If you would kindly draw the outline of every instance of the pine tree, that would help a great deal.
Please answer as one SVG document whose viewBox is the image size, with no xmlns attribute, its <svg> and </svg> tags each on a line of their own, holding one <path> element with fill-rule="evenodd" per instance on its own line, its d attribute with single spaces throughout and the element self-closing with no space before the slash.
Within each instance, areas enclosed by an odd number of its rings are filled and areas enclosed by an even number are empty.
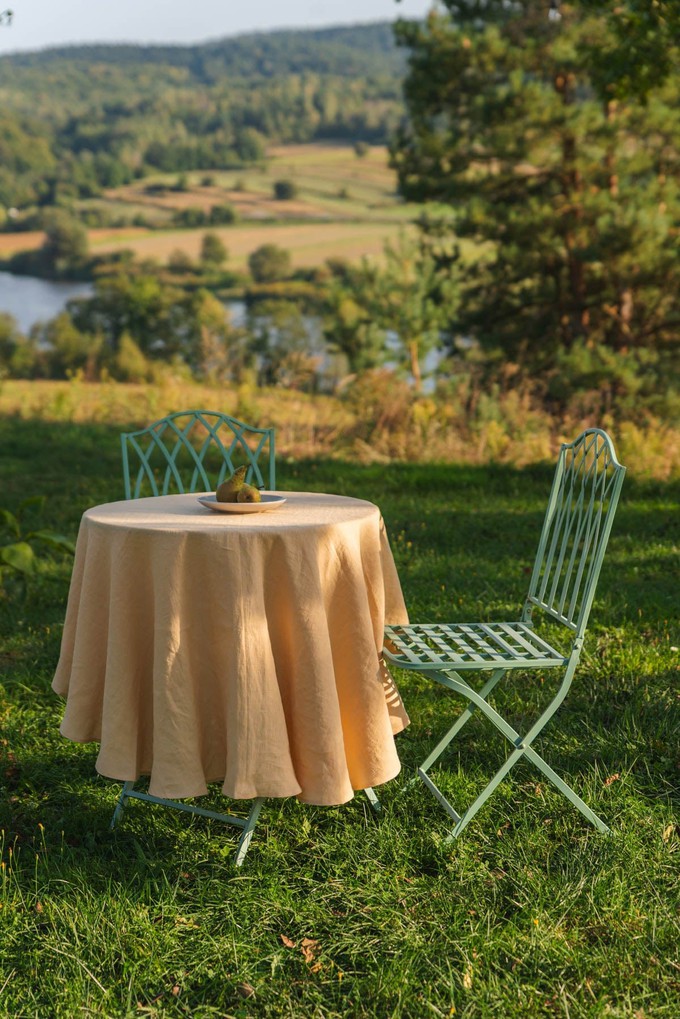
<svg viewBox="0 0 680 1019">
<path fill-rule="evenodd" d="M 454 325 L 457 332 L 475 339 L 486 351 L 497 351 L 528 373 L 552 380 L 579 361 L 579 353 L 602 346 L 643 363 L 655 386 L 677 363 L 680 329 L 680 82 L 673 59 L 657 76 L 644 73 L 644 59 L 626 81 L 604 73 L 604 55 L 622 55 L 621 8 L 635 8 L 634 0 L 617 5 L 589 2 L 561 3 L 558 17 L 549 17 L 549 0 L 442 0 L 445 11 L 433 12 L 424 24 L 403 22 L 397 27 L 400 41 L 411 49 L 405 94 L 410 119 L 397 138 L 392 155 L 402 193 L 411 200 L 443 202 L 452 207 L 455 234 L 477 242 L 479 255 L 472 263 L 458 265 L 464 291 Z M 435 236 L 436 217 L 429 217 L 424 228 Z"/>
</svg>

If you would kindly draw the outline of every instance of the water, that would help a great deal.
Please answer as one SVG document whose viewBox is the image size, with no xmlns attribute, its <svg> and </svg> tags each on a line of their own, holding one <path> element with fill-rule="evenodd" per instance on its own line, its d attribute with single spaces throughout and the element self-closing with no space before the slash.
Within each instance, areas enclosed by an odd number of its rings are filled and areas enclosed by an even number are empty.
<svg viewBox="0 0 680 1019">
<path fill-rule="evenodd" d="M 5 272 L 0 272 L 0 312 L 6 312 L 14 317 L 21 331 L 27 334 L 35 323 L 52 319 L 62 311 L 71 298 L 91 295 L 93 288 L 90 283 L 70 283 L 50 281 L 28 276 L 18 276 Z M 310 351 L 324 355 L 320 320 L 314 316 L 303 316 L 303 322 L 309 339 Z M 244 301 L 233 300 L 224 303 L 229 310 L 232 326 L 243 327 L 248 324 L 248 308 Z M 441 356 L 437 350 L 429 352 L 422 366 L 426 375 L 435 372 Z M 424 391 L 430 391 L 433 387 L 433 379 L 425 378 Z M 396 337 L 390 335 L 387 348 L 395 349 Z M 277 330 L 272 325 L 269 331 L 275 341 Z M 396 363 L 389 361 L 387 367 L 394 367 Z"/>
<path fill-rule="evenodd" d="M 5 312 L 13 316 L 22 332 L 27 333 L 35 323 L 53 318 L 63 310 L 70 298 L 90 295 L 93 287 L 88 283 L 71 283 L 50 281 L 27 276 L 17 276 L 7 272 L 0 272 L 0 312 Z"/>
</svg>

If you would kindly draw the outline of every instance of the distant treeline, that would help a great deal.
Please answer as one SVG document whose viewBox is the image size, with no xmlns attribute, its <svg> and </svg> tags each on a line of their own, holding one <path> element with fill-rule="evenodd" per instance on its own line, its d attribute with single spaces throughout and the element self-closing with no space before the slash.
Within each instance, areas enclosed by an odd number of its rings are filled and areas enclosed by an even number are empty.
<svg viewBox="0 0 680 1019">
<path fill-rule="evenodd" d="M 77 46 L 0 57 L 0 88 L 4 97 L 0 117 L 0 206 L 21 208 L 91 197 L 153 171 L 180 172 L 195 169 L 229 168 L 261 160 L 267 143 L 307 142 L 331 137 L 385 143 L 403 116 L 401 83 L 405 67 L 403 54 L 395 45 L 390 23 L 349 27 L 250 35 L 197 46 Z"/>
</svg>

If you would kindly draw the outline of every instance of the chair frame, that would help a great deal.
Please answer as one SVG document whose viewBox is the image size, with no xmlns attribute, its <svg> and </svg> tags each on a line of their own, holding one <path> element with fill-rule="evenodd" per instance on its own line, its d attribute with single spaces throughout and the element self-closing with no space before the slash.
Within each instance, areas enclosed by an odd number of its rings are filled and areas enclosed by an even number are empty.
<svg viewBox="0 0 680 1019">
<path fill-rule="evenodd" d="M 561 447 L 528 592 L 519 621 L 511 623 L 425 624 L 386 627 L 384 657 L 399 667 L 421 672 L 468 700 L 468 706 L 417 770 L 417 774 L 455 823 L 447 841 L 457 838 L 516 763 L 523 757 L 535 765 L 602 834 L 611 830 L 531 746 L 560 706 L 569 691 L 581 654 L 587 624 L 626 469 L 619 462 L 609 435 L 593 427 Z M 463 814 L 459 814 L 427 773 L 478 709 L 512 745 L 512 751 L 490 782 Z M 565 668 L 564 677 L 551 702 L 523 736 L 490 705 L 489 696 L 508 670 Z M 571 631 L 571 647 L 566 655 L 541 638 L 534 630 L 533 613 L 537 610 Z M 492 672 L 479 690 L 474 689 L 459 673 L 470 671 Z"/>
<path fill-rule="evenodd" d="M 217 820 L 223 823 L 242 829 L 233 860 L 235 868 L 241 867 L 248 851 L 259 815 L 265 802 L 265 797 L 254 798 L 248 815 L 244 818 L 237 815 L 217 812 L 179 801 L 155 796 L 136 789 L 134 781 L 126 781 L 119 796 L 110 825 L 110 830 L 114 829 L 120 820 L 128 799 L 134 799 Z M 374 812 L 380 815 L 382 808 L 379 799 L 371 787 L 366 787 L 364 791 Z"/>
<path fill-rule="evenodd" d="M 246 481 L 262 488 L 275 489 L 275 428 L 256 428 L 224 413 L 207 410 L 188 410 L 173 413 L 154 422 L 143 429 L 120 434 L 126 499 L 140 498 L 143 484 L 148 484 L 152 496 L 166 495 L 171 491 L 179 492 L 212 491 L 235 469 L 234 453 L 240 452 L 248 467 Z M 204 458 L 213 444 L 222 453 L 223 461 L 216 479 L 211 480 L 204 466 Z M 178 467 L 178 458 L 182 452 L 188 455 L 194 469 L 187 486 Z M 158 451 L 165 462 L 162 482 L 159 486 L 150 459 Z M 206 436 L 198 450 L 190 440 L 190 434 L 197 424 L 206 429 Z M 265 475 L 259 462 L 263 453 L 267 453 Z M 258 437 L 254 449 L 248 445 L 247 437 Z M 137 455 L 139 466 L 132 468 L 132 453 Z M 226 444 L 219 432 L 226 433 Z M 150 440 L 146 449 L 143 444 L 146 439 Z"/>
</svg>

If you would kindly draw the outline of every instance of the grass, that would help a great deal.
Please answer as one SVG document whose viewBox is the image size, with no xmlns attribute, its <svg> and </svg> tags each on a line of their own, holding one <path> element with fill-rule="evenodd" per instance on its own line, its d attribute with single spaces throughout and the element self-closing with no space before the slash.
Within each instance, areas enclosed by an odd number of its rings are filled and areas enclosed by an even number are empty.
<svg viewBox="0 0 680 1019">
<path fill-rule="evenodd" d="M 602 838 L 530 768 L 516 768 L 454 845 L 446 845 L 447 818 L 423 787 L 406 782 L 458 708 L 456 700 L 417 677 L 396 676 L 413 724 L 397 738 L 404 773 L 380 791 L 385 813 L 376 821 L 362 796 L 340 808 L 315 808 L 284 800 L 267 802 L 244 869 L 233 870 L 234 831 L 209 822 L 133 803 L 113 835 L 108 829 L 117 789 L 94 772 L 95 746 L 70 744 L 57 733 L 63 707 L 51 690 L 67 596 L 70 561 L 46 560 L 25 601 L 0 607 L 0 830 L 0 1016 L 15 1019 L 86 1016 L 305 1017 L 619 1017 L 675 1019 L 680 998 L 678 863 L 680 839 L 678 812 L 678 646 L 679 484 L 639 480 L 627 477 L 582 662 L 569 698 L 540 740 L 539 750 L 613 828 L 613 838 Z M 359 495 L 377 502 L 383 512 L 412 618 L 482 619 L 518 611 L 552 474 L 549 465 L 373 464 L 282 459 L 279 486 Z M 85 507 L 121 496 L 117 424 L 43 421 L 0 416 L 0 502 L 13 510 L 26 494 L 41 493 L 49 500 L 41 524 L 74 537 Z M 502 761 L 505 749 L 481 722 L 473 722 L 437 779 L 459 804 L 469 800 Z M 535 714 L 544 692 L 540 680 L 527 677 L 497 695 L 505 714 L 520 727 Z"/>
<path fill-rule="evenodd" d="M 674 423 L 637 412 L 636 420 L 602 421 L 596 416 L 567 415 L 561 421 L 514 392 L 481 402 L 471 412 L 463 394 L 451 392 L 436 399 L 426 396 L 414 400 L 406 383 L 389 373 L 363 377 L 339 395 L 307 393 L 280 387 L 258 387 L 246 381 L 242 385 L 200 383 L 177 376 L 170 367 L 154 385 L 120 383 L 110 380 L 99 383 L 84 382 L 78 374 L 69 380 L 0 380 L 0 414 L 55 423 L 96 421 L 121 427 L 135 421 L 140 427 L 180 407 L 215 407 L 246 421 L 265 421 L 276 428 L 277 451 L 285 457 L 332 457 L 365 462 L 407 460 L 470 463 L 506 463 L 518 466 L 555 458 L 561 442 L 570 440 L 585 427 L 599 425 L 612 431 L 620 458 L 636 477 L 661 480 L 680 479 L 680 428 Z"/>
</svg>

